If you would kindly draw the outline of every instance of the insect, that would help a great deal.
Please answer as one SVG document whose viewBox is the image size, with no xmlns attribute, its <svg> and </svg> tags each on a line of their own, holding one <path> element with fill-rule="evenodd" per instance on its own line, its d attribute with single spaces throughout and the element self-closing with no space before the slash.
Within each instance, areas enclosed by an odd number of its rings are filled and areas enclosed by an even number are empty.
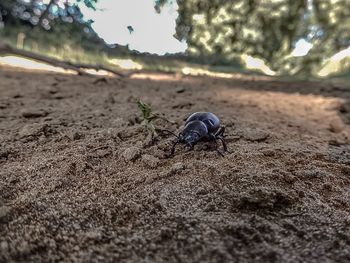
<svg viewBox="0 0 350 263">
<path fill-rule="evenodd" d="M 220 121 L 218 117 L 214 114 L 210 112 L 196 112 L 189 116 L 186 120 L 184 129 L 177 135 L 172 132 L 167 131 L 174 135 L 177 139 L 174 143 L 171 150 L 170 156 L 174 155 L 176 145 L 180 143 L 186 144 L 192 151 L 195 144 L 201 141 L 214 141 L 217 145 L 217 140 L 221 141 L 223 145 L 224 152 L 229 152 L 224 137 L 225 127 L 220 126 Z M 223 154 L 221 151 L 217 150 L 220 155 L 223 156 Z"/>
</svg>

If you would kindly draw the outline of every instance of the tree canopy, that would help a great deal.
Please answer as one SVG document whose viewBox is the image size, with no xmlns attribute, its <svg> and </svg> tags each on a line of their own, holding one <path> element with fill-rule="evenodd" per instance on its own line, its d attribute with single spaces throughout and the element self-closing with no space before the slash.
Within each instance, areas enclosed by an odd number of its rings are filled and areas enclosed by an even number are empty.
<svg viewBox="0 0 350 263">
<path fill-rule="evenodd" d="M 0 29 L 2 24 L 5 28 L 1 34 L 11 38 L 21 32 L 25 34 L 26 38 L 26 42 L 35 42 L 49 47 L 58 48 L 64 46 L 81 47 L 87 49 L 91 49 L 97 52 L 107 48 L 105 43 L 96 33 L 91 27 L 92 21 L 85 20 L 79 6 L 81 3 L 94 10 L 97 0 L 49 0 L 45 1 L 41 0 L 0 0 Z"/>
<path fill-rule="evenodd" d="M 209 1 L 195 0 L 177 0 L 179 8 L 179 15 L 177 22 L 176 37 L 180 40 L 185 40 L 188 44 L 188 53 L 192 55 L 231 59 L 241 54 L 246 54 L 263 59 L 275 70 L 295 70 L 309 64 L 317 66 L 326 58 L 339 51 L 350 46 L 350 1 L 346 0 L 213 0 Z M 299 39 L 304 39 L 313 45 L 308 57 L 291 60 L 290 55 Z M 160 10 L 167 1 L 159 0 L 156 4 L 156 9 Z"/>
<path fill-rule="evenodd" d="M 23 23 L 27 22 L 28 25 L 36 26 L 40 26 L 47 30 L 51 29 L 53 23 L 59 20 L 63 22 L 69 22 L 67 23 L 78 22 L 83 23 L 82 17 L 83 17 L 78 5 L 81 1 L 89 8 L 95 9 L 96 0 L 51 0 L 47 1 L 39 0 L 1 0 L 0 5 L 0 21 L 10 24 Z"/>
</svg>

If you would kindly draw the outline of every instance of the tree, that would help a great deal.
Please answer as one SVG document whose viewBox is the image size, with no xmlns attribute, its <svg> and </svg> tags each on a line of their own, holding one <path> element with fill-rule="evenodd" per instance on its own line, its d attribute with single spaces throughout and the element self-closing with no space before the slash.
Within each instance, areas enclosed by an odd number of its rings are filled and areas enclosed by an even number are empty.
<svg viewBox="0 0 350 263">
<path fill-rule="evenodd" d="M 227 58 L 233 58 L 239 54 L 243 53 L 262 58 L 270 63 L 275 68 L 279 66 L 280 58 L 290 53 L 299 32 L 298 31 L 306 5 L 304 0 L 284 0 L 278 1 L 268 0 L 264 1 L 250 0 L 237 0 L 233 1 L 215 0 L 211 1 L 189 0 L 191 1 L 179 0 L 179 17 L 177 23 L 177 31 L 176 36 L 181 40 L 186 40 L 189 46 L 189 53 L 203 56 L 210 55 L 220 55 Z"/>
<path fill-rule="evenodd" d="M 309 32 L 309 40 L 315 45 L 311 51 L 311 54 L 316 56 L 321 60 L 334 54 L 337 52 L 350 46 L 350 1 L 346 0 L 335 0 L 331 1 L 327 0 L 314 0 L 312 6 L 314 11 L 313 18 L 310 23 L 311 30 Z"/>
<path fill-rule="evenodd" d="M 77 4 L 82 1 L 88 7 L 93 8 L 97 0 L 79 0 L 75 1 L 63 0 L 50 0 L 46 5 L 40 0 L 25 1 L 21 0 L 14 1 L 10 0 L 1 0 L 0 5 L 1 22 L 12 31 L 18 33 L 24 30 L 27 38 L 32 38 L 32 40 L 37 40 L 41 38 L 41 42 L 52 46 L 56 44 L 62 46 L 61 37 L 71 36 L 65 40 L 65 44 L 76 44 L 86 49 L 97 51 L 101 50 L 107 47 L 105 43 L 91 28 L 91 21 L 85 21 L 81 12 Z M 29 58 L 36 60 L 66 69 L 75 71 L 81 75 L 88 75 L 87 69 L 103 70 L 113 74 L 119 77 L 126 77 L 134 73 L 125 74 L 113 69 L 100 65 L 94 65 L 61 60 L 41 54 L 31 52 L 27 50 L 14 48 L 0 40 L 0 54 L 12 54 Z M 50 44 L 48 40 L 52 40 Z"/>
<path fill-rule="evenodd" d="M 7 36 L 7 39 L 14 39 L 20 32 L 25 34 L 27 43 L 44 43 L 48 47 L 58 48 L 62 47 L 61 37 L 65 37 L 65 44 L 72 46 L 80 46 L 84 49 L 99 51 L 106 48 L 106 44 L 94 31 L 91 26 L 92 21 L 85 21 L 78 4 L 81 2 L 91 8 L 95 8 L 94 5 L 97 0 L 75 0 L 51 0 L 44 3 L 43 0 L 0 0 L 0 12 L 2 15 L 3 25 L 5 26 L 5 30 L 0 31 L 1 34 Z M 71 37 L 66 38 L 67 35 Z"/>
<path fill-rule="evenodd" d="M 188 53 L 193 56 L 232 60 L 242 54 L 246 54 L 263 59 L 275 70 L 297 72 L 303 69 L 306 64 L 309 71 L 320 65 L 325 58 L 349 46 L 350 34 L 350 1 L 346 0 L 213 0 L 209 1 L 197 0 L 177 0 L 179 8 L 179 16 L 177 20 L 176 37 L 180 40 L 185 40 L 188 45 Z M 309 56 L 302 58 L 293 58 L 289 56 L 294 48 L 296 42 L 303 38 L 314 45 Z M 162 6 L 171 0 L 157 0 L 155 8 L 160 12 Z"/>
<path fill-rule="evenodd" d="M 5 25 L 10 24 L 11 25 L 21 23 L 26 23 L 34 27 L 38 26 L 42 27 L 46 30 L 50 30 L 54 21 L 59 20 L 70 23 L 74 22 L 84 23 L 82 14 L 78 6 L 81 1 L 89 8 L 95 9 L 96 0 L 51 0 L 46 4 L 41 0 L 32 0 L 28 1 L 20 0 L 1 0 L 0 5 L 0 12 L 2 15 Z"/>
</svg>

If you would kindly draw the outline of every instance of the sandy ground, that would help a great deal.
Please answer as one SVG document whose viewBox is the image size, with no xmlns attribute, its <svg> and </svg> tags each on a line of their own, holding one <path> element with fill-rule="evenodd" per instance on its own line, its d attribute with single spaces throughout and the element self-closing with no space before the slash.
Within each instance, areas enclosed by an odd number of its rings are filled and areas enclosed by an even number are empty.
<svg viewBox="0 0 350 263">
<path fill-rule="evenodd" d="M 131 79 L 120 80 L 22 71 L 1 66 L 0 74 L 0 262 L 267 262 L 350 262 L 350 87 L 304 82 L 284 82 L 262 77 L 237 76 L 233 79 L 152 74 L 137 75 Z M 190 152 L 180 145 L 173 159 L 165 158 L 174 139 L 170 136 L 163 136 L 152 142 L 140 121 L 140 115 L 135 101 L 138 97 L 151 104 L 154 111 L 175 122 L 155 121 L 156 126 L 178 132 L 189 114 L 198 111 L 212 111 L 220 117 L 227 130 L 227 141 L 232 153 L 222 158 L 216 153 L 214 144 L 200 143 Z"/>
</svg>

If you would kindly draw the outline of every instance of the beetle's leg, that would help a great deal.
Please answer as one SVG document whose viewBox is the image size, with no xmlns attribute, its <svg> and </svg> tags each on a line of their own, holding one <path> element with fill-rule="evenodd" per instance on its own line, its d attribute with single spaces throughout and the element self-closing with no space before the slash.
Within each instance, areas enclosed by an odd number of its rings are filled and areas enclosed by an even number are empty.
<svg viewBox="0 0 350 263">
<path fill-rule="evenodd" d="M 226 143 L 224 139 L 225 138 L 223 138 L 220 136 L 218 136 L 217 139 L 221 141 L 223 145 L 224 151 L 225 152 L 231 153 L 233 152 L 229 151 Z"/>
<path fill-rule="evenodd" d="M 218 130 L 215 135 L 215 137 L 224 136 L 225 128 L 224 126 L 221 126 Z"/>
<path fill-rule="evenodd" d="M 214 141 L 217 147 L 216 148 L 217 153 L 221 156 L 224 157 L 223 151 L 222 153 L 219 149 L 219 147 L 217 141 L 217 140 L 214 136 Z"/>
<path fill-rule="evenodd" d="M 172 146 L 171 153 L 170 154 L 166 154 L 167 159 L 168 158 L 174 155 L 175 151 L 175 148 L 176 146 L 179 142 L 179 140 L 176 140 Z"/>
<path fill-rule="evenodd" d="M 212 140 L 216 140 L 216 135 L 212 133 L 210 133 L 207 138 L 207 140 L 212 141 Z"/>
<path fill-rule="evenodd" d="M 221 141 L 223 145 L 224 151 L 225 152 L 232 153 L 228 148 L 225 140 L 224 139 L 225 126 L 221 126 L 214 136 L 215 136 L 215 139 L 217 139 Z"/>
<path fill-rule="evenodd" d="M 221 156 L 224 157 L 223 151 L 222 153 L 219 149 L 216 149 L 217 153 Z"/>
<path fill-rule="evenodd" d="M 209 138 L 212 142 L 213 140 L 216 146 L 216 150 L 217 152 L 220 156 L 224 157 L 224 154 L 219 150 L 219 146 L 217 140 L 218 138 L 213 134 L 209 134 Z"/>
</svg>

